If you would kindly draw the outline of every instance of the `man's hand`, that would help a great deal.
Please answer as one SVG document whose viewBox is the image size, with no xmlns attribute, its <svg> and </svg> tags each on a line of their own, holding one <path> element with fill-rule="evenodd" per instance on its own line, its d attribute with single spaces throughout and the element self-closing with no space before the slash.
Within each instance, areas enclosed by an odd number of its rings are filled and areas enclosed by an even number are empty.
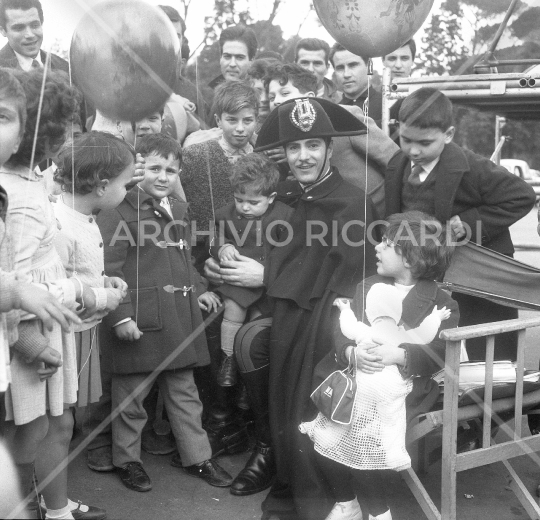
<svg viewBox="0 0 540 520">
<path fill-rule="evenodd" d="M 112 288 L 120 290 L 123 299 L 127 295 L 128 285 L 125 281 L 118 277 L 105 277 L 104 282 L 104 288 Z"/>
<path fill-rule="evenodd" d="M 459 216 L 455 215 L 450 218 L 449 223 L 453 233 L 458 240 L 465 236 L 466 235 L 466 231 L 464 226 Z"/>
<path fill-rule="evenodd" d="M 213 312 L 211 311 L 218 312 L 218 307 L 223 306 L 218 296 L 212 292 L 208 291 L 198 296 L 198 303 L 200 308 L 208 312 Z"/>
<path fill-rule="evenodd" d="M 19 306 L 22 310 L 35 315 L 43 322 L 45 327 L 50 331 L 53 329 L 53 321 L 57 321 L 67 333 L 70 329 L 70 322 L 80 324 L 81 320 L 76 314 L 68 309 L 55 298 L 52 294 L 47 291 L 29 283 L 21 282 L 17 288 L 19 299 Z"/>
<path fill-rule="evenodd" d="M 263 152 L 269 159 L 278 164 L 285 163 L 287 162 L 287 160 L 285 152 L 283 148 L 279 146 L 279 148 L 274 149 Z"/>
<path fill-rule="evenodd" d="M 211 257 L 206 260 L 204 267 L 204 274 L 205 278 L 215 285 L 219 285 L 223 283 L 223 278 L 222 280 L 220 265 L 217 260 Z"/>
<path fill-rule="evenodd" d="M 43 381 L 50 378 L 53 374 L 57 372 L 58 368 L 62 366 L 62 361 L 60 353 L 52 348 L 48 346 L 36 357 L 34 361 L 43 362 L 45 365 L 45 367 L 39 368 L 37 372 L 38 372 L 41 381 Z"/>
<path fill-rule="evenodd" d="M 264 274 L 264 266 L 251 258 L 239 255 L 238 260 L 225 262 L 221 264 L 220 272 L 223 281 L 241 287 L 257 288 L 263 286 Z"/>
<path fill-rule="evenodd" d="M 143 334 L 138 328 L 136 323 L 132 320 L 128 321 L 113 328 L 118 338 L 125 341 L 136 341 L 141 338 Z"/>
</svg>

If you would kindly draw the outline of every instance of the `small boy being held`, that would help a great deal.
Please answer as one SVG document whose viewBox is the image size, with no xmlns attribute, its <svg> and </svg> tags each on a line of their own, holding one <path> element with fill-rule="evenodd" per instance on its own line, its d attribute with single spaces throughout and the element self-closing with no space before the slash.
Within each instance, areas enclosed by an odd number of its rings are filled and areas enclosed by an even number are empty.
<svg viewBox="0 0 540 520">
<path fill-rule="evenodd" d="M 148 417 L 142 403 L 156 380 L 161 391 L 184 471 L 218 487 L 230 486 L 233 478 L 213 460 L 207 434 L 202 428 L 202 407 L 193 377 L 193 368 L 209 364 L 209 358 L 200 309 L 216 309 L 220 304 L 217 295 L 205 291 L 205 284 L 191 264 L 189 228 L 187 224 L 187 204 L 171 197 L 182 163 L 182 152 L 179 144 L 171 137 L 156 134 L 142 137 L 136 149 L 145 159 L 146 171 L 144 180 L 127 194 L 123 202 L 116 209 L 99 212 L 98 221 L 105 243 L 105 270 L 107 275 L 119 277 L 126 281 L 130 289 L 119 307 L 104 319 L 105 328 L 102 338 L 112 372 L 112 409 L 122 411 L 113 421 L 113 463 L 124 485 L 134 491 L 149 491 L 152 486 L 140 459 L 142 431 Z"/>
<path fill-rule="evenodd" d="M 217 236 L 211 250 L 212 257 L 222 262 L 238 260 L 240 255 L 254 259 L 263 264 L 271 249 L 286 233 L 282 224 L 289 220 L 293 210 L 283 203 L 275 200 L 279 174 L 277 166 L 263 155 L 253 153 L 242 157 L 234 165 L 230 180 L 235 201 L 216 211 Z M 234 340 L 249 311 L 251 320 L 261 314 L 256 304 L 264 294 L 264 288 L 245 288 L 225 283 L 215 290 L 222 296 L 225 309 L 221 330 L 221 344 L 223 359 L 217 378 L 218 384 L 222 386 L 234 386 L 237 381 L 236 363 L 233 353 Z"/>
</svg>

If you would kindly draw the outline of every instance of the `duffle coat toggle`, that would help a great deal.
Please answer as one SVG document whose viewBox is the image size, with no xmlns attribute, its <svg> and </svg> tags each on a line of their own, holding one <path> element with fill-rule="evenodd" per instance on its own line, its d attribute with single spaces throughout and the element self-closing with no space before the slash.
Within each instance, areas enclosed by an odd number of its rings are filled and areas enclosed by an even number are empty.
<svg viewBox="0 0 540 520">
<path fill-rule="evenodd" d="M 181 287 L 181 288 L 174 287 L 173 285 L 168 285 L 163 287 L 163 288 L 166 292 L 171 293 L 182 292 L 184 297 L 186 296 L 188 292 L 193 291 L 191 292 L 195 292 L 195 287 L 194 285 Z"/>
<path fill-rule="evenodd" d="M 187 240 L 180 239 L 178 242 L 174 242 L 160 241 L 156 243 L 157 247 L 164 249 L 165 249 L 169 247 L 177 247 L 180 249 L 189 249 L 189 244 Z"/>
</svg>

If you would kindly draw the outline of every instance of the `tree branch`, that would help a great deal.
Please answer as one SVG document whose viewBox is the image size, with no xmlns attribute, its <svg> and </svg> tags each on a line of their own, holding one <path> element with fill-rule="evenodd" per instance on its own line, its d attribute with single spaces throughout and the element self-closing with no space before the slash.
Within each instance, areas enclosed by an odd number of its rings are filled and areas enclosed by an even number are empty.
<svg viewBox="0 0 540 520">
<path fill-rule="evenodd" d="M 279 7 L 281 3 L 281 0 L 274 0 L 272 10 L 268 19 L 269 24 L 270 23 L 274 23 L 273 22 L 277 14 Z"/>
</svg>

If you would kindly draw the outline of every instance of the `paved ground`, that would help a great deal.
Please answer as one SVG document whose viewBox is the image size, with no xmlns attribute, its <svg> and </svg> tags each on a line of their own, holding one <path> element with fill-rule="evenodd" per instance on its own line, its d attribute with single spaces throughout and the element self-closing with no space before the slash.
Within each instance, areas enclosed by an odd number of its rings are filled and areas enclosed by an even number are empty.
<svg viewBox="0 0 540 520">
<path fill-rule="evenodd" d="M 77 457 L 70 466 L 70 497 L 107 508 L 110 519 L 123 519 L 138 520 L 174 518 L 184 520 L 244 520 L 259 519 L 261 515 L 260 505 L 266 493 L 243 498 L 233 497 L 227 490 L 213 488 L 169 465 L 170 456 L 164 457 L 143 455 L 145 466 L 153 482 L 154 488 L 150 493 L 137 493 L 126 489 L 115 474 L 97 474 L 87 469 L 82 456 Z M 526 520 L 527 515 L 514 496 L 507 488 L 504 469 L 500 463 L 462 473 L 458 479 L 458 518 L 470 520 Z M 397 475 L 391 486 L 393 516 L 395 520 L 418 520 L 425 518 L 404 483 Z M 515 243 L 540 245 L 540 239 L 536 233 L 536 210 L 511 229 Z M 534 490 L 540 481 L 540 468 L 528 456 L 516 459 L 516 468 L 529 489 Z M 422 479 L 436 502 L 440 500 L 439 464 L 434 464 Z M 243 466 L 248 454 L 241 454 L 236 456 L 220 458 L 220 463 L 234 476 Z M 540 251 L 518 251 L 516 258 L 540 268 Z M 527 367 L 538 368 L 540 348 L 532 348 L 527 360 Z M 540 329 L 528 333 L 527 339 L 528 345 L 540 345 Z M 533 316 L 531 312 L 524 312 L 521 316 Z M 74 442 L 74 448 L 80 440 L 76 438 Z"/>
</svg>

